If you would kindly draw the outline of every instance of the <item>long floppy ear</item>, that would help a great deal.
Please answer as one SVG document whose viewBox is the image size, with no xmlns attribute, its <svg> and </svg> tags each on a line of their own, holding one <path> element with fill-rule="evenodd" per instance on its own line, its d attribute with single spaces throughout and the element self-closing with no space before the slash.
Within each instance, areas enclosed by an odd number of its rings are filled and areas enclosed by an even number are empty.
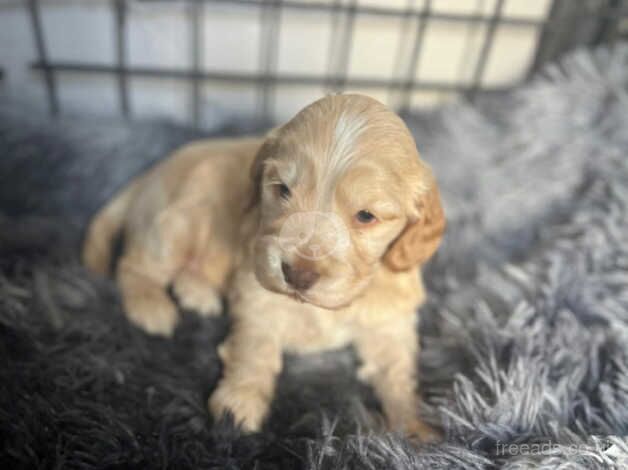
<svg viewBox="0 0 628 470">
<path fill-rule="evenodd" d="M 419 215 L 417 220 L 407 225 L 398 237 L 393 242 L 384 256 L 384 262 L 391 269 L 395 271 L 407 270 L 422 264 L 429 260 L 438 249 L 444 233 L 446 222 L 437 185 L 434 179 L 430 178 L 431 182 L 427 191 L 421 195 L 417 205 Z"/>
<path fill-rule="evenodd" d="M 280 128 L 275 128 L 268 132 L 262 145 L 259 149 L 253 162 L 250 169 L 250 175 L 252 183 L 252 189 L 251 196 L 248 208 L 251 208 L 258 204 L 261 198 L 261 186 L 265 160 L 274 154 L 278 145 L 278 135 Z"/>
</svg>

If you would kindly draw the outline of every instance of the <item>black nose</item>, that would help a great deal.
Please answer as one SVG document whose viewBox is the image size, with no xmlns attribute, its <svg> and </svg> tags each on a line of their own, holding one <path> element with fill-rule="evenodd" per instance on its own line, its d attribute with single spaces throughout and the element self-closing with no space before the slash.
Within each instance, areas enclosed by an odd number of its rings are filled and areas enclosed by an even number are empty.
<svg viewBox="0 0 628 470">
<path fill-rule="evenodd" d="M 319 279 L 320 275 L 318 272 L 308 269 L 298 268 L 294 268 L 282 261 L 282 272 L 287 283 L 298 290 L 304 291 L 308 289 Z"/>
</svg>

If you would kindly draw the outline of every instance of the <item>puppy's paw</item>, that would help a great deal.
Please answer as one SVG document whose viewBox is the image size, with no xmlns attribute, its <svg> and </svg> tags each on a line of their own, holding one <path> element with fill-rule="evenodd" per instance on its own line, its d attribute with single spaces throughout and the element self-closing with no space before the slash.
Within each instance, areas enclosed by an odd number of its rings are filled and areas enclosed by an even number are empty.
<svg viewBox="0 0 628 470">
<path fill-rule="evenodd" d="M 423 443 L 433 443 L 442 441 L 442 434 L 436 429 L 421 419 L 416 413 L 419 403 L 414 399 L 405 401 L 406 406 L 390 407 L 387 409 L 386 416 L 389 429 L 394 432 L 401 432 L 409 438 L 418 440 Z M 401 399 L 395 404 L 404 403 Z"/>
<path fill-rule="evenodd" d="M 208 316 L 219 315 L 222 310 L 222 302 L 219 294 L 215 288 L 199 277 L 186 271 L 182 271 L 176 278 L 173 284 L 173 290 L 181 306 L 186 309 L 192 310 L 204 316 Z"/>
<path fill-rule="evenodd" d="M 435 428 L 428 424 L 418 418 L 415 418 L 404 423 L 403 430 L 406 435 L 417 438 L 422 443 L 435 443 L 443 441 L 443 434 Z"/>
<path fill-rule="evenodd" d="M 248 433 L 255 432 L 260 430 L 269 407 L 269 402 L 262 396 L 264 395 L 250 386 L 251 385 L 234 386 L 223 380 L 219 384 L 208 401 L 208 407 L 215 420 L 220 419 L 227 411 L 233 415 L 235 423 L 240 425 L 243 431 Z"/>
<path fill-rule="evenodd" d="M 171 337 L 178 322 L 178 313 L 176 307 L 167 295 L 165 291 L 158 287 L 151 287 L 136 289 L 133 293 L 126 296 L 124 300 L 125 308 L 128 317 L 132 322 L 145 331 L 150 334 L 159 335 Z"/>
</svg>

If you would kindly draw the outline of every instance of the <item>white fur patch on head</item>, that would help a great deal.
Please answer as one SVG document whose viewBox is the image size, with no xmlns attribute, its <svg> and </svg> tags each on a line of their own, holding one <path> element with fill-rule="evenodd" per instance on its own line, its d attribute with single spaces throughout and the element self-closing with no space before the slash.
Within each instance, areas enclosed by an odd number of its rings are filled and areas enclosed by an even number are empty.
<svg viewBox="0 0 628 470">
<path fill-rule="evenodd" d="M 354 150 L 358 139 L 367 127 L 367 121 L 364 116 L 356 115 L 352 115 L 344 110 L 337 120 L 334 132 L 334 141 L 329 156 L 330 162 L 330 166 L 334 174 L 342 173 L 346 170 L 355 154 Z"/>
<path fill-rule="evenodd" d="M 368 124 L 366 117 L 359 115 L 353 114 L 345 109 L 339 116 L 333 129 L 332 140 L 329 150 L 326 155 L 324 167 L 318 176 L 320 189 L 319 194 L 321 201 L 327 200 L 333 193 L 333 188 L 340 177 L 344 174 L 351 164 L 356 154 L 355 150 L 359 138 L 366 131 Z"/>
</svg>

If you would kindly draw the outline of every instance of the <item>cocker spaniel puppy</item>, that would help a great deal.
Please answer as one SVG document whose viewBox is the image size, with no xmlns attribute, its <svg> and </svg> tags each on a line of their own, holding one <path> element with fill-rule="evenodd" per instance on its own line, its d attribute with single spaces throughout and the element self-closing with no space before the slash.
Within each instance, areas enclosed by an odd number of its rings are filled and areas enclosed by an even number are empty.
<svg viewBox="0 0 628 470">
<path fill-rule="evenodd" d="M 220 313 L 223 293 L 228 299 L 233 328 L 218 352 L 224 363 L 224 374 L 208 403 L 215 418 L 229 411 L 246 431 L 259 430 L 272 401 L 276 377 L 282 369 L 282 352 L 309 353 L 353 343 L 362 361 L 359 377 L 374 386 L 391 428 L 430 439 L 432 430 L 417 417 L 417 308 L 425 298 L 419 267 L 437 251 L 446 224 L 432 171 L 420 160 L 413 138 L 401 119 L 376 100 L 360 95 L 335 95 L 318 100 L 298 113 L 291 121 L 260 139 L 207 140 L 189 144 L 132 183 L 98 213 L 88 230 L 84 251 L 84 263 L 95 272 L 106 273 L 110 264 L 112 239 L 122 229 L 126 246 L 115 272 L 129 319 L 149 333 L 170 335 L 177 324 L 178 312 L 166 289 L 171 286 L 181 306 L 207 315 Z"/>
</svg>

